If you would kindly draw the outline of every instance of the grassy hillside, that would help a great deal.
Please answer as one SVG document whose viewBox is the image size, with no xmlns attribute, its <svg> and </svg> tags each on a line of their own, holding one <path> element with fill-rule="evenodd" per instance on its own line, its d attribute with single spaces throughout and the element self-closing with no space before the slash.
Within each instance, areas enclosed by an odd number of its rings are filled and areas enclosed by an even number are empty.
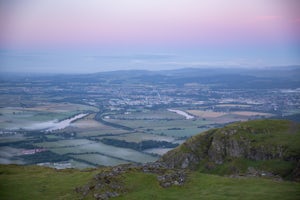
<svg viewBox="0 0 300 200">
<path fill-rule="evenodd" d="M 179 147 L 167 153 L 161 158 L 161 162 L 166 163 L 169 167 L 182 168 L 197 169 L 203 172 L 207 172 L 221 175 L 228 174 L 265 174 L 276 175 L 287 178 L 292 178 L 291 176 L 299 172 L 300 146 L 300 125 L 293 122 L 282 120 L 254 120 L 256 121 L 241 122 L 235 123 L 219 129 L 213 129 L 193 137 L 189 139 Z"/>
<path fill-rule="evenodd" d="M 4 200 L 9 200 L 42 199 L 46 200 L 61 199 L 75 199 L 79 197 L 74 191 L 75 187 L 79 186 L 84 184 L 90 180 L 92 176 L 100 172 L 100 170 L 83 171 L 75 170 L 76 169 L 57 170 L 50 168 L 43 167 L 37 166 L 28 166 L 6 165 L 0 165 L 0 199 Z"/>
<path fill-rule="evenodd" d="M 163 188 L 159 186 L 154 175 L 139 173 L 135 173 L 127 174 L 125 178 L 129 192 L 123 196 L 115 199 L 133 199 L 131 200 L 147 199 L 151 200 L 155 199 L 159 199 L 163 200 L 168 199 L 186 199 L 197 200 L 202 199 L 209 200 L 217 199 L 215 200 L 228 199 L 248 199 L 250 200 L 255 199 L 259 200 L 276 199 L 298 199 L 300 196 L 300 184 L 292 182 L 280 182 L 259 178 L 232 178 L 205 174 L 197 172 L 191 172 L 188 177 L 188 180 L 186 184 L 182 186 L 173 186 L 169 188 Z"/>
<path fill-rule="evenodd" d="M 174 186 L 167 188 L 161 187 L 158 183 L 156 175 L 148 173 L 144 173 L 137 171 L 131 171 L 121 175 L 127 192 L 118 197 L 111 199 L 130 199 L 134 200 L 147 199 L 151 200 L 156 199 L 219 199 L 260 199 L 264 200 L 283 199 L 299 199 L 300 195 L 300 184 L 295 182 L 276 181 L 260 178 L 233 178 L 204 174 L 197 172 L 189 172 L 187 182 L 182 186 Z M 83 185 L 92 179 L 101 169 L 89 171 L 69 170 L 63 170 L 59 171 L 47 168 L 34 166 L 25 166 L 2 165 L 0 168 L 0 196 L 2 200 L 41 199 L 49 200 L 58 199 L 79 199 L 83 197 L 75 192 L 75 188 Z M 94 199 L 91 194 L 83 199 Z"/>
</svg>

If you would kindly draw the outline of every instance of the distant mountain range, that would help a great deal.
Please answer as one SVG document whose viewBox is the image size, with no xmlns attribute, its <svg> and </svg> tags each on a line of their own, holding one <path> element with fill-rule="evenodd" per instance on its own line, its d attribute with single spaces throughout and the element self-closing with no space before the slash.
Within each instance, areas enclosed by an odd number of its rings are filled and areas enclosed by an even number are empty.
<svg viewBox="0 0 300 200">
<path fill-rule="evenodd" d="M 212 87 L 229 88 L 237 89 L 241 88 L 245 89 L 249 88 L 258 89 L 267 89 L 280 88 L 284 89 L 289 88 L 300 88 L 300 66 L 287 66 L 285 67 L 253 68 L 254 69 L 246 68 L 188 68 L 173 70 L 152 71 L 140 70 L 129 70 L 119 71 L 103 72 L 91 74 L 10 74 L 0 74 L 0 81 L 21 81 L 25 79 L 37 80 L 46 79 L 62 83 L 76 80 L 78 82 L 100 82 L 109 84 L 132 83 L 163 84 L 173 84 L 177 86 L 181 86 L 188 83 L 204 84 L 208 84 Z"/>
</svg>

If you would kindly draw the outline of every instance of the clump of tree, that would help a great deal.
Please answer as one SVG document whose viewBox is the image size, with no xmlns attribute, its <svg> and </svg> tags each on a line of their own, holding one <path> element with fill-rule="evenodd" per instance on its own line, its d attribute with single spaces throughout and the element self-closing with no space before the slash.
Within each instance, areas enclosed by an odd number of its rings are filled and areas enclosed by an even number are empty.
<svg viewBox="0 0 300 200">
<path fill-rule="evenodd" d="M 34 164 L 46 162 L 57 162 L 66 161 L 70 159 L 69 157 L 65 155 L 61 155 L 54 153 L 50 151 L 43 151 L 38 153 L 27 155 L 23 155 L 19 156 L 19 157 L 24 159 L 27 164 Z"/>
<path fill-rule="evenodd" d="M 102 143 L 110 145 L 124 148 L 128 148 L 133 149 L 138 151 L 142 151 L 147 149 L 156 148 L 174 148 L 178 146 L 178 144 L 173 143 L 165 141 L 146 140 L 145 141 L 137 142 L 130 142 L 123 140 L 113 139 L 109 138 L 105 138 L 100 140 Z"/>
</svg>

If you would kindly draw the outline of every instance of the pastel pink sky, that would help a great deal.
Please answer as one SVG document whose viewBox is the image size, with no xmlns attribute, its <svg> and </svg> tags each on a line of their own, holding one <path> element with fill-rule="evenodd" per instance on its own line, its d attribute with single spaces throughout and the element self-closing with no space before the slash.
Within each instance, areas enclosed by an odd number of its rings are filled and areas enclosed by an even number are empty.
<svg viewBox="0 0 300 200">
<path fill-rule="evenodd" d="M 1 39 L 1 44 L 10 47 L 23 47 L 57 45 L 77 45 L 133 43 L 142 44 L 164 43 L 189 44 L 207 44 L 239 42 L 243 43 L 252 42 L 287 42 L 295 39 L 299 34 L 300 16 L 296 11 L 300 4 L 295 0 L 253 0 L 249 1 L 243 0 L 156 0 L 39 0 L 14 1 L 4 7 L 1 16 Z"/>
<path fill-rule="evenodd" d="M 175 48 L 232 48 L 238 49 L 259 48 L 266 45 L 272 48 L 284 49 L 292 53 L 294 57 L 290 63 L 298 62 L 295 56 L 298 52 L 300 29 L 300 1 L 296 0 L 3 0 L 0 4 L 0 49 L 4 50 L 25 49 L 31 49 L 95 48 L 99 47 L 116 48 L 131 48 L 132 46 L 144 49 L 151 48 L 160 48 L 164 49 Z"/>
</svg>

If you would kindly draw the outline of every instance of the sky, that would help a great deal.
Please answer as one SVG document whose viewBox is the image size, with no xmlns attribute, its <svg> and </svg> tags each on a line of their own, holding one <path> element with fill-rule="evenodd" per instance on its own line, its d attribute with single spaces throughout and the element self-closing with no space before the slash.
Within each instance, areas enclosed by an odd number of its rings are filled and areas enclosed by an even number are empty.
<svg viewBox="0 0 300 200">
<path fill-rule="evenodd" d="M 300 0 L 135 0 L 0 0 L 0 72 L 53 73 L 89 73 L 114 70 L 143 69 L 149 70 L 174 69 L 188 67 L 259 67 L 300 65 Z"/>
</svg>

